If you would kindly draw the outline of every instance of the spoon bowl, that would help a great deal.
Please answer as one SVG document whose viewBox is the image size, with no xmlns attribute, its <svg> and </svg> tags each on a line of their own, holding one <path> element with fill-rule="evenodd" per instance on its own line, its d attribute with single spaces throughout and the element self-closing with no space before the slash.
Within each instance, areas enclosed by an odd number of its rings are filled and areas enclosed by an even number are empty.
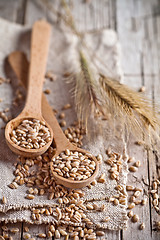
<svg viewBox="0 0 160 240">
<path fill-rule="evenodd" d="M 47 151 L 47 150 L 50 146 L 52 144 L 53 136 L 53 132 L 49 124 L 42 118 L 41 121 L 45 122 L 45 124 L 49 130 L 51 135 L 50 137 L 51 139 L 50 141 L 46 143 L 46 145 L 37 149 L 27 149 L 23 147 L 19 146 L 11 140 L 11 134 L 13 130 L 19 126 L 22 121 L 27 119 L 28 120 L 32 120 L 33 118 L 22 117 L 18 116 L 18 117 L 13 119 L 8 123 L 7 124 L 5 130 L 5 134 L 6 142 L 9 147 L 15 154 L 22 155 L 25 157 L 35 157 L 40 155 Z"/>
<path fill-rule="evenodd" d="M 84 180 L 78 180 L 80 181 L 75 180 L 71 180 L 66 178 L 59 175 L 54 171 L 53 164 L 50 165 L 51 171 L 51 172 L 53 176 L 56 180 L 57 183 L 62 185 L 68 188 L 72 188 L 76 189 L 78 188 L 82 188 L 90 184 L 94 180 L 98 173 L 99 169 L 99 164 L 96 158 L 87 151 L 83 149 L 81 149 L 72 145 L 69 150 L 74 152 L 75 151 L 76 151 L 83 154 L 90 154 L 89 158 L 93 160 L 96 163 L 94 173 L 88 178 Z M 56 155 L 54 157 L 58 156 L 56 152 Z"/>
</svg>

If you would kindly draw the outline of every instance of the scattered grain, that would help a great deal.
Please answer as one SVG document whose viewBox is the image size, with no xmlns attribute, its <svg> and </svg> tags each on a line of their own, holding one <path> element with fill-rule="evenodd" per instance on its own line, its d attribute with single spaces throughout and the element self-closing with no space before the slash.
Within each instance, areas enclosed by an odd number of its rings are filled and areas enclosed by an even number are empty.
<svg viewBox="0 0 160 240">
<path fill-rule="evenodd" d="M 106 179 L 105 181 L 105 173 L 104 173 L 99 177 L 98 182 L 101 183 L 105 183 Z"/>
<path fill-rule="evenodd" d="M 109 216 L 107 217 L 102 221 L 106 222 L 110 221 L 110 217 Z"/>
<path fill-rule="evenodd" d="M 0 240 L 5 240 L 5 238 L 4 237 L 0 235 Z"/>
<path fill-rule="evenodd" d="M 128 205 L 128 209 L 133 209 L 135 207 L 135 203 L 132 203 Z"/>
<path fill-rule="evenodd" d="M 141 86 L 141 89 L 140 87 L 139 92 L 145 92 L 146 91 L 146 87 L 145 86 Z"/>
<path fill-rule="evenodd" d="M 142 193 L 139 191 L 135 191 L 134 194 L 134 195 L 136 198 Z"/>
<path fill-rule="evenodd" d="M 126 188 L 127 191 L 133 191 L 134 189 L 134 187 L 130 185 L 127 185 Z"/>
<path fill-rule="evenodd" d="M 24 239 L 28 239 L 32 236 L 28 233 L 25 233 L 23 236 Z"/>
<path fill-rule="evenodd" d="M 145 228 L 145 224 L 143 223 L 142 222 L 139 226 L 140 231 L 141 230 L 144 230 Z"/>
<path fill-rule="evenodd" d="M 153 190 L 157 190 L 157 188 L 158 186 L 156 181 L 154 181 L 153 184 Z"/>
<path fill-rule="evenodd" d="M 139 161 L 137 161 L 134 163 L 135 167 L 140 167 L 141 166 L 141 162 Z"/>
<path fill-rule="evenodd" d="M 146 205 L 147 201 L 147 198 L 144 198 L 141 202 L 142 205 Z"/>
<path fill-rule="evenodd" d="M 119 205 L 119 203 L 118 199 L 114 199 L 114 201 L 113 202 L 115 206 Z"/>
<path fill-rule="evenodd" d="M 54 235 L 56 239 L 60 239 L 60 233 L 57 229 L 55 232 L 55 235 Z"/>
<path fill-rule="evenodd" d="M 129 169 L 130 172 L 136 172 L 138 170 L 137 167 L 133 166 L 130 166 Z"/>
<path fill-rule="evenodd" d="M 104 236 L 105 233 L 102 231 L 96 231 L 96 235 L 99 236 Z"/>
<path fill-rule="evenodd" d="M 71 104 L 69 103 L 67 103 L 67 104 L 63 106 L 62 110 L 66 110 L 70 108 L 71 108 Z"/>
<path fill-rule="evenodd" d="M 38 236 L 40 238 L 46 238 L 46 234 L 44 233 L 39 233 Z"/>
<path fill-rule="evenodd" d="M 26 197 L 27 199 L 32 200 L 36 197 L 35 196 L 31 194 L 28 194 Z"/>
<path fill-rule="evenodd" d="M 131 218 L 133 217 L 133 211 L 132 210 L 128 212 L 127 215 L 130 219 Z"/>
<path fill-rule="evenodd" d="M 2 204 L 6 204 L 7 202 L 6 196 L 5 198 L 3 195 L 2 200 Z"/>
<path fill-rule="evenodd" d="M 101 163 L 102 163 L 102 161 L 103 159 L 101 154 L 98 154 L 97 157 L 96 157 L 98 162 Z"/>
<path fill-rule="evenodd" d="M 134 157 L 129 157 L 128 159 L 128 163 L 130 163 L 134 161 L 135 160 Z"/>
<path fill-rule="evenodd" d="M 24 230 L 25 232 L 29 232 L 29 228 L 26 226 L 25 225 Z"/>
<path fill-rule="evenodd" d="M 57 77 L 55 74 L 54 75 L 52 71 L 47 71 L 45 75 L 45 78 L 47 78 L 51 81 L 55 81 Z"/>
<path fill-rule="evenodd" d="M 131 220 L 133 220 L 131 221 L 135 223 L 139 221 L 139 217 L 136 213 L 135 216 L 134 214 Z"/>
<path fill-rule="evenodd" d="M 61 119 L 65 118 L 65 113 L 63 112 L 59 114 L 59 118 Z"/>
<path fill-rule="evenodd" d="M 64 120 L 63 119 L 60 123 L 61 128 L 62 127 L 65 127 L 66 125 L 66 121 Z"/>
</svg>

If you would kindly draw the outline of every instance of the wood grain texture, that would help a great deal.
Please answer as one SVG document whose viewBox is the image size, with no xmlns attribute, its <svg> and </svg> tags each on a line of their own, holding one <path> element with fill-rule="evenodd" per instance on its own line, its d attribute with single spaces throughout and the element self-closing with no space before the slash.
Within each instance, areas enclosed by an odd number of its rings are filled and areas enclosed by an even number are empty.
<svg viewBox="0 0 160 240">
<path fill-rule="evenodd" d="M 158 11 L 159 1 L 119 1 L 117 3 L 117 30 L 120 42 L 122 47 L 123 57 L 122 63 L 125 76 L 124 83 L 135 88 L 137 91 L 143 84 L 146 88 L 146 95 L 153 101 L 157 102 L 159 94 L 159 59 L 158 47 L 159 45 L 159 13 Z M 159 239 L 160 235 L 155 229 L 155 221 L 159 221 L 160 219 L 158 215 L 152 207 L 150 201 L 148 201 L 147 207 L 143 208 L 142 207 L 136 208 L 135 214 L 137 212 L 140 218 L 140 222 L 145 222 L 146 228 L 143 232 L 138 230 L 137 224 L 129 223 L 129 227 L 127 231 L 123 231 L 123 239 Z M 135 182 L 147 191 L 152 183 L 152 179 L 158 177 L 157 168 L 158 159 L 153 152 L 148 150 L 144 151 L 142 147 L 136 146 L 132 143 L 130 143 L 129 151 L 141 161 L 143 168 L 135 174 L 138 181 Z M 128 177 L 128 183 L 134 182 L 133 175 Z M 125 7 L 127 11 L 124 11 Z"/>
<path fill-rule="evenodd" d="M 76 20 L 76 25 L 80 31 L 97 31 L 106 27 L 116 29 L 122 49 L 122 66 L 124 73 L 124 83 L 138 90 L 144 84 L 146 88 L 146 95 L 152 99 L 153 103 L 160 100 L 160 50 L 160 0 L 114 0 L 92 0 L 85 4 L 83 0 L 72 1 L 68 1 L 72 9 L 73 15 Z M 160 233 L 155 230 L 155 221 L 160 221 L 160 217 L 151 206 L 149 200 L 146 207 L 139 206 L 133 211 L 139 214 L 140 222 L 144 221 L 147 228 L 143 231 L 138 230 L 139 224 L 133 224 L 129 219 L 128 229 L 125 231 L 106 231 L 105 239 L 110 240 L 123 240 L 134 239 L 144 240 L 142 239 L 151 240 L 151 239 L 158 240 L 160 237 Z M 147 193 L 153 179 L 160 175 L 159 156 L 154 152 L 148 150 L 144 150 L 141 146 L 136 146 L 134 143 L 134 138 L 128 144 L 129 150 L 129 154 L 135 156 L 137 160 L 141 160 L 142 166 L 137 173 L 128 175 L 128 184 L 140 186 L 140 187 L 145 189 L 145 193 Z M 17 21 L 23 17 L 17 17 L 18 9 L 22 9 L 26 8 L 24 20 L 26 24 L 32 25 L 34 21 L 40 18 L 45 18 L 52 23 L 53 22 L 60 21 L 60 17 L 47 10 L 47 9 L 41 0 L 29 0 L 24 4 L 19 4 L 20 0 L 8 0 L 6 1 L 0 0 L 0 16 L 12 21 Z M 61 10 L 60 5 L 58 0 L 50 1 L 54 8 L 59 11 Z M 32 226 L 30 232 L 35 233 L 37 227 Z M 43 231 L 40 226 L 37 231 Z M 20 20 L 18 21 L 22 23 L 24 21 Z"/>
</svg>

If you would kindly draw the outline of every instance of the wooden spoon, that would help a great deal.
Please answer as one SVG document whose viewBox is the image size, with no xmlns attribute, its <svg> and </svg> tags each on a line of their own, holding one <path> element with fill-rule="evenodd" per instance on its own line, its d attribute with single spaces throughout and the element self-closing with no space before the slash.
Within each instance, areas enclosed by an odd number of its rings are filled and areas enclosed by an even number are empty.
<svg viewBox="0 0 160 240">
<path fill-rule="evenodd" d="M 54 157 L 58 156 L 60 153 L 66 149 L 69 149 L 73 151 L 77 151 L 83 153 L 83 154 L 88 153 L 87 151 L 79 148 L 70 143 L 64 134 L 56 119 L 51 107 L 50 107 L 44 94 L 42 94 L 42 112 L 43 116 L 47 122 L 48 122 L 52 129 L 54 134 L 54 139 L 56 147 L 56 152 Z M 29 65 L 26 57 L 24 53 L 18 52 L 14 52 L 9 55 L 8 60 L 18 79 L 22 82 L 25 87 L 27 86 L 27 77 L 28 65 Z M 57 182 L 58 183 L 65 186 L 65 187 L 74 188 L 81 188 L 86 186 L 91 182 L 94 180 L 98 173 L 99 168 L 99 164 L 94 156 L 92 156 L 92 158 L 96 163 L 96 168 L 93 175 L 89 178 L 85 180 L 79 181 L 77 181 L 69 180 L 58 175 L 54 170 L 52 164 L 51 165 L 51 171 L 53 175 Z"/>
<path fill-rule="evenodd" d="M 46 65 L 49 46 L 49 42 L 51 31 L 51 27 L 45 20 L 41 20 L 34 23 L 32 31 L 31 46 L 31 60 L 29 69 L 28 88 L 26 103 L 24 108 L 22 112 L 14 119 L 9 122 L 6 126 L 5 131 L 5 135 L 6 141 L 10 149 L 17 154 L 27 157 L 32 157 L 40 155 L 44 153 L 48 149 L 52 142 L 53 138 L 53 132 L 50 126 L 44 119 L 41 112 L 41 105 L 42 91 L 45 72 Z M 43 121 L 48 128 L 50 132 L 51 136 L 51 140 L 44 146 L 38 149 L 27 149 L 19 146 L 12 141 L 10 135 L 13 129 L 14 129 L 25 119 L 32 119 L 34 118 Z"/>
</svg>

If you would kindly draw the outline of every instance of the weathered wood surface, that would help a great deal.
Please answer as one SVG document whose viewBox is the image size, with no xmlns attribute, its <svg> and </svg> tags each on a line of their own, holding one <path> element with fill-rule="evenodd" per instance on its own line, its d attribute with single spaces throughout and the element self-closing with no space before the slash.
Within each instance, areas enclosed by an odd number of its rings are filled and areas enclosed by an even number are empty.
<svg viewBox="0 0 160 240">
<path fill-rule="evenodd" d="M 115 29 L 117 32 L 122 49 L 122 66 L 124 73 L 124 83 L 132 87 L 137 90 L 144 85 L 146 88 L 146 95 L 152 99 L 153 103 L 160 100 L 160 21 L 160 0 L 154 0 L 97 0 L 85 1 L 89 3 L 81 0 L 73 1 L 70 0 L 69 3 L 72 9 L 73 15 L 76 21 L 76 25 L 80 31 L 96 31 L 107 27 Z M 0 0 L 0 16 L 11 21 L 32 25 L 35 20 L 45 16 L 50 22 L 51 22 L 60 20 L 58 16 L 51 11 L 48 10 L 43 1 L 39 0 L 6 0 L 8 1 Z M 141 222 L 134 224 L 129 220 L 128 225 L 128 229 L 123 231 L 107 231 L 106 234 L 105 239 L 112 240 L 128 239 L 133 240 L 137 239 L 141 240 L 145 239 L 148 240 L 152 239 L 156 240 L 160 239 L 160 233 L 155 230 L 155 221 L 160 221 L 160 217 L 151 206 L 151 202 L 149 200 L 146 207 L 139 206 L 135 208 L 134 213 L 138 213 Z M 137 173 L 128 175 L 128 184 L 144 188 L 147 192 L 152 183 L 152 180 L 160 175 L 159 157 L 156 153 L 149 150 L 145 150 L 140 146 L 136 146 L 133 139 L 128 142 L 129 154 L 142 162 L 142 165 Z M 34 234 L 41 231 L 44 232 L 44 225 L 42 228 L 34 226 L 32 226 L 29 231 Z M 50 2 L 54 8 L 60 10 L 59 3 L 61 1 L 55 0 L 50 1 Z M 146 227 L 144 231 L 138 230 L 139 223 L 145 222 Z M 22 234 L 20 230 L 20 237 Z"/>
</svg>

